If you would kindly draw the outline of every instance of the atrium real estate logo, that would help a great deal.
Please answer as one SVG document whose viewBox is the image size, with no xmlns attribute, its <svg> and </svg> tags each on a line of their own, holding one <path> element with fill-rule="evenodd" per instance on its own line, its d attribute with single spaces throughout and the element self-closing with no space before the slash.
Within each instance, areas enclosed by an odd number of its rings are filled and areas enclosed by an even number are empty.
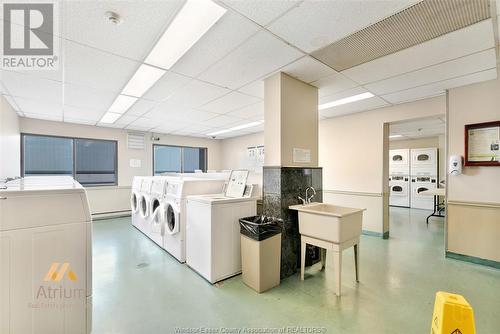
<svg viewBox="0 0 500 334">
<path fill-rule="evenodd" d="M 72 269 L 71 271 L 70 263 L 66 262 L 62 263 L 58 262 L 53 262 L 46 273 L 43 279 L 43 283 L 34 291 L 34 301 L 29 303 L 27 307 L 41 309 L 55 309 L 79 307 L 85 304 L 86 292 L 83 285 L 78 280 L 76 273 Z"/>
<path fill-rule="evenodd" d="M 57 16 L 58 10 L 57 3 L 48 2 L 26 3 L 15 2 L 17 3 L 4 3 L 2 7 L 3 33 L 1 68 L 5 69 L 26 70 L 57 70 L 59 66 L 59 38 L 57 38 L 59 31 Z"/>
</svg>

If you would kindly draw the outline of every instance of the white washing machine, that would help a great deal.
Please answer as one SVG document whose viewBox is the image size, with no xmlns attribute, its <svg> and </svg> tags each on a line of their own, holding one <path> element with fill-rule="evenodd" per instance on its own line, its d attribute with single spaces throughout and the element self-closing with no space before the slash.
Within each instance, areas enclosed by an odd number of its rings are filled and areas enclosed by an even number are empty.
<svg viewBox="0 0 500 334">
<path fill-rule="evenodd" d="M 423 191 L 437 188 L 437 176 L 412 176 L 411 189 L 411 207 L 419 209 L 433 210 L 434 207 L 433 196 L 427 196 L 420 193 Z"/>
<path fill-rule="evenodd" d="M 184 263 L 186 259 L 186 197 L 190 195 L 217 193 L 222 191 L 224 184 L 224 180 L 197 179 L 195 178 L 180 177 L 178 178 L 172 178 L 168 180 L 166 195 L 165 218 L 165 228 L 163 242 L 163 248 L 178 260 L 179 262 Z"/>
<path fill-rule="evenodd" d="M 235 275 L 241 273 L 241 256 L 239 219 L 256 215 L 256 198 L 235 198 L 227 197 L 222 194 L 190 196 L 187 201 L 187 223 L 186 264 L 212 284 Z"/>
<path fill-rule="evenodd" d="M 410 166 L 411 170 L 410 175 L 413 176 L 434 176 L 438 175 L 438 148 L 422 148 L 418 149 L 411 149 L 411 161 Z"/>
<path fill-rule="evenodd" d="M 133 179 L 132 185 L 130 202 L 131 206 L 131 217 L 132 225 L 137 227 L 139 222 L 140 217 L 139 210 L 139 205 L 141 193 L 141 188 L 143 177 L 141 176 L 135 176 Z"/>
<path fill-rule="evenodd" d="M 142 232 L 146 234 L 149 219 L 150 219 L 151 190 L 153 182 L 153 176 L 142 176 L 141 189 L 139 195 L 139 213 L 136 227 Z"/>
<path fill-rule="evenodd" d="M 27 177 L 3 184 L 0 192 L 0 333 L 91 333 L 92 297 L 92 231 L 91 216 L 85 189 L 70 177 L 46 177 Z M 61 293 L 52 294 L 48 291 L 61 291 Z"/>
<path fill-rule="evenodd" d="M 391 206 L 410 207 L 410 177 L 407 175 L 391 175 L 389 179 L 389 184 L 390 192 L 389 203 Z"/>
<path fill-rule="evenodd" d="M 150 196 L 149 209 L 150 214 L 145 220 L 144 228 L 143 232 L 160 247 L 163 247 L 163 242 L 165 217 L 165 213 L 167 204 L 166 199 L 166 190 L 168 182 L 167 177 L 155 176 L 152 181 Z"/>
</svg>

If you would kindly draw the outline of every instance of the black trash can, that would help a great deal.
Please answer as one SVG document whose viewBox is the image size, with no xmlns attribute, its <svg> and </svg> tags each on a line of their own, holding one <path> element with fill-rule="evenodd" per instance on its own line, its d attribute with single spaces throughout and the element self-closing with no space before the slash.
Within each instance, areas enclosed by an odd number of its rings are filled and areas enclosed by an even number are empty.
<svg viewBox="0 0 500 334">
<path fill-rule="evenodd" d="M 280 284 L 281 241 L 281 231 L 280 220 L 274 218 L 262 216 L 254 216 L 240 219 L 241 245 L 242 269 L 242 277 L 245 284 L 260 293 L 270 289 Z"/>
</svg>

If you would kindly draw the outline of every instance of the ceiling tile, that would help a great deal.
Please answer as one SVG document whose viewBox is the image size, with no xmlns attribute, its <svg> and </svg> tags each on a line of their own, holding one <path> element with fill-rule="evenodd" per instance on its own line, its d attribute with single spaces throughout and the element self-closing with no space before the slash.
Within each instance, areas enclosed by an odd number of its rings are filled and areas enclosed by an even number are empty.
<svg viewBox="0 0 500 334">
<path fill-rule="evenodd" d="M 308 56 L 306 56 L 282 68 L 280 71 L 284 72 L 291 76 L 308 83 L 319 80 L 319 79 L 333 75 L 336 73 L 333 69 L 326 65 Z"/>
<path fill-rule="evenodd" d="M 141 116 L 143 115 L 157 105 L 157 103 L 153 101 L 143 99 L 139 99 L 139 100 L 131 106 L 128 110 L 126 114 L 132 116 Z"/>
<path fill-rule="evenodd" d="M 156 120 L 141 117 L 134 121 L 126 127 L 127 129 L 148 130 L 159 126 L 162 124 Z"/>
<path fill-rule="evenodd" d="M 193 77 L 197 76 L 217 61 L 223 57 L 259 30 L 258 26 L 250 21 L 232 12 L 228 12 L 185 54 L 172 68 L 173 71 Z"/>
<path fill-rule="evenodd" d="M 94 110 L 105 111 L 113 102 L 116 97 L 116 94 L 112 92 L 95 90 L 95 89 L 84 86 L 73 84 L 65 84 L 64 91 L 64 104 L 67 105 L 77 107 L 83 109 L 90 109 Z"/>
<path fill-rule="evenodd" d="M 84 121 L 92 121 L 96 123 L 101 119 L 105 112 L 104 110 L 88 109 L 80 108 L 72 106 L 64 105 L 64 122 L 68 119 L 76 119 Z"/>
<path fill-rule="evenodd" d="M 354 113 L 366 111 L 383 107 L 390 104 L 378 97 L 373 97 L 368 99 L 367 99 L 335 107 L 327 109 L 321 111 L 320 114 L 326 118 L 341 116 Z"/>
<path fill-rule="evenodd" d="M 224 115 L 220 115 L 215 117 L 208 120 L 206 120 L 199 124 L 212 128 L 216 128 L 229 126 L 236 123 L 241 120 L 241 119 Z"/>
<path fill-rule="evenodd" d="M 375 94 L 380 95 L 403 90 L 443 80 L 450 79 L 468 74 L 477 72 L 496 67 L 496 54 L 495 49 L 492 49 L 474 54 L 436 65 L 425 68 L 371 84 L 365 85 L 368 90 Z"/>
<path fill-rule="evenodd" d="M 65 116 L 64 118 L 64 122 L 66 123 L 70 123 L 86 125 L 95 125 L 96 123 L 96 121 L 88 120 L 84 120 L 76 118 L 70 118 Z"/>
<path fill-rule="evenodd" d="M 311 52 L 327 45 L 374 23 L 407 7 L 416 1 L 398 0 L 376 1 L 311 1 L 303 1 L 300 5 L 294 8 L 278 19 L 269 26 L 269 30 L 294 45 L 307 52 Z"/>
<path fill-rule="evenodd" d="M 456 78 L 442 81 L 406 90 L 381 96 L 386 100 L 392 103 L 401 103 L 425 98 L 444 94 L 446 89 L 449 89 L 475 83 L 495 79 L 497 78 L 497 70 L 495 69 L 488 70 L 471 74 Z"/>
<path fill-rule="evenodd" d="M 486 20 L 481 22 L 445 35 L 415 46 L 398 52 L 351 68 L 341 72 L 353 80 L 363 84 L 377 81 L 413 71 L 425 67 L 451 60 L 494 47 L 494 38 L 491 20 Z"/>
<path fill-rule="evenodd" d="M 119 55 L 142 61 L 150 51 L 156 41 L 174 17 L 184 2 L 179 0 L 159 1 L 118 1 L 114 0 L 100 1 L 93 0 L 91 1 L 67 1 L 61 6 L 64 25 L 63 31 L 65 38 Z M 113 24 L 106 19 L 104 15 L 107 11 L 115 12 L 121 16 L 122 22 L 117 25 Z"/>
<path fill-rule="evenodd" d="M 185 85 L 193 79 L 170 71 L 163 75 L 161 79 L 148 91 L 143 96 L 144 98 L 156 101 L 162 101 L 166 99 L 174 93 L 176 89 L 178 89 Z"/>
<path fill-rule="evenodd" d="M 233 111 L 227 114 L 229 116 L 239 117 L 239 118 L 256 120 L 257 119 L 264 119 L 264 102 L 258 102 L 260 103 L 253 104 L 249 106 Z"/>
<path fill-rule="evenodd" d="M 198 110 L 190 110 L 185 116 L 185 118 L 190 120 L 194 122 L 201 123 L 207 120 L 215 117 L 219 115 L 214 113 Z"/>
<path fill-rule="evenodd" d="M 194 123 L 193 123 L 181 128 L 173 133 L 175 134 L 179 134 L 183 133 L 184 135 L 199 134 L 204 134 L 211 130 L 213 128 L 207 127 L 207 126 Z"/>
<path fill-rule="evenodd" d="M 39 119 L 44 120 L 57 121 L 62 122 L 63 119 L 62 114 L 62 112 L 60 115 L 50 114 L 44 114 L 28 113 L 24 112 L 24 117 L 29 118 Z"/>
<path fill-rule="evenodd" d="M 154 108 L 142 116 L 144 117 L 155 120 L 159 122 L 170 121 L 170 122 L 179 121 L 185 120 L 188 114 L 189 110 L 181 109 L 182 108 L 177 109 L 167 108 L 162 105 L 158 105 L 158 106 Z"/>
<path fill-rule="evenodd" d="M 239 91 L 248 95 L 259 97 L 259 98 L 264 99 L 264 81 L 262 80 L 257 80 L 239 89 Z"/>
<path fill-rule="evenodd" d="M 65 70 L 65 81 L 71 83 L 76 83 L 104 91 L 120 92 L 125 85 L 135 72 L 140 64 L 130 60 L 104 52 L 67 41 L 65 44 L 64 64 Z"/>
<path fill-rule="evenodd" d="M 63 109 L 61 101 L 54 102 L 49 100 L 30 99 L 26 98 L 16 97 L 15 100 L 21 111 L 29 118 L 28 114 L 44 115 L 55 119 L 62 120 L 63 113 Z M 37 116 L 33 118 L 38 118 Z"/>
<path fill-rule="evenodd" d="M 234 91 L 204 105 L 199 107 L 198 109 L 215 113 L 224 114 L 259 102 L 261 99 Z"/>
<path fill-rule="evenodd" d="M 397 123 L 390 124 L 390 134 L 396 134 L 406 133 L 417 132 L 421 129 L 430 130 L 438 130 L 442 129 L 444 132 L 445 124 L 441 119 L 437 118 L 427 118 L 425 119 L 419 119 L 419 120 Z"/>
<path fill-rule="evenodd" d="M 173 95 L 168 98 L 163 104 L 172 108 L 188 109 L 197 107 L 207 103 L 230 92 L 230 90 L 208 83 L 195 79 L 185 85 L 180 89 L 176 90 Z"/>
<path fill-rule="evenodd" d="M 5 87 L 10 94 L 15 97 L 20 97 L 48 101 L 52 103 L 62 103 L 62 86 L 61 82 L 35 77 L 23 73 L 7 71 L 2 71 L 1 74 L 2 80 Z"/>
<path fill-rule="evenodd" d="M 265 26 L 294 6 L 300 3 L 301 1 L 282 0 L 280 1 L 258 0 L 249 1 L 233 0 L 221 0 L 222 3 L 252 20 L 260 25 Z"/>
<path fill-rule="evenodd" d="M 368 91 L 362 87 L 358 86 L 347 90 L 342 91 L 338 93 L 328 95 L 324 96 L 319 99 L 319 104 L 323 104 L 329 102 L 330 102 L 348 97 L 360 94 L 365 93 Z"/>
<path fill-rule="evenodd" d="M 359 85 L 345 76 L 339 73 L 335 72 L 335 73 L 329 76 L 320 79 L 311 83 L 313 85 L 319 88 L 319 97 L 323 97 L 329 95 L 335 94 L 358 86 Z"/>
<path fill-rule="evenodd" d="M 121 126 L 125 126 L 133 122 L 139 118 L 135 116 L 125 115 L 124 115 L 118 119 L 115 123 L 116 124 Z"/>
<path fill-rule="evenodd" d="M 237 89 L 276 70 L 304 55 L 267 32 L 261 31 L 248 40 L 234 51 L 199 76 L 201 79 L 226 87 Z"/>
</svg>

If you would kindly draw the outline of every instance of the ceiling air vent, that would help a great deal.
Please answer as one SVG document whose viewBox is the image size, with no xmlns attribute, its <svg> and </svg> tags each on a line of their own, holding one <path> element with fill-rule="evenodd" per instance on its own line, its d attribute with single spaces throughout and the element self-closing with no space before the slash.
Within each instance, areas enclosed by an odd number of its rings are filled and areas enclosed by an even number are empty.
<svg viewBox="0 0 500 334">
<path fill-rule="evenodd" d="M 338 71 L 342 71 L 367 62 L 396 52 L 424 42 L 484 20 L 490 18 L 489 0 L 425 0 L 408 8 L 312 53 L 312 56 Z"/>
<path fill-rule="evenodd" d="M 127 136 L 127 145 L 128 149 L 135 149 L 142 150 L 145 148 L 145 144 L 144 140 L 145 140 L 144 134 L 140 133 L 128 133 Z"/>
</svg>

